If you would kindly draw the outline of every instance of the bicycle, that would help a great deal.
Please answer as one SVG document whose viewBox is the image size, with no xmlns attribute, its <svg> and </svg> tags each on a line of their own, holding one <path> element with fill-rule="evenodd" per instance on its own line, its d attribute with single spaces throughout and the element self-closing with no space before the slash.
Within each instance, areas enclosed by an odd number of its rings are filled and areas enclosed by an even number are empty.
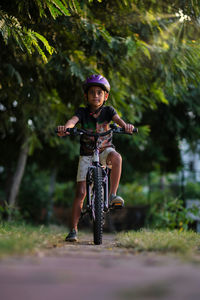
<svg viewBox="0 0 200 300">
<path fill-rule="evenodd" d="M 99 161 L 99 138 L 107 135 L 112 132 L 115 134 L 130 134 L 125 132 L 123 128 L 117 127 L 115 123 L 110 125 L 110 130 L 102 133 L 94 133 L 87 131 L 83 129 L 73 128 L 69 128 L 65 131 L 68 132 L 72 135 L 76 136 L 84 134 L 94 138 L 94 145 L 92 159 L 92 165 L 88 169 L 86 177 L 86 188 L 87 196 L 86 209 L 81 212 L 81 217 L 87 213 L 88 213 L 90 217 L 93 222 L 93 236 L 94 244 L 98 245 L 102 244 L 103 228 L 104 218 L 104 214 L 114 207 L 109 206 L 108 190 L 109 180 L 109 168 L 101 165 Z M 134 127 L 133 132 L 138 133 L 138 129 Z"/>
</svg>

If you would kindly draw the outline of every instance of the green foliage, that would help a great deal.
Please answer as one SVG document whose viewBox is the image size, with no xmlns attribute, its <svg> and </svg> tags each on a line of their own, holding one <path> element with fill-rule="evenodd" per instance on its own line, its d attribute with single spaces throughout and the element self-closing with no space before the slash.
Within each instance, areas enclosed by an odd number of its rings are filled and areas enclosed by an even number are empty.
<svg viewBox="0 0 200 300">
<path fill-rule="evenodd" d="M 195 213 L 197 209 L 185 209 L 183 202 L 180 198 L 176 198 L 171 195 L 170 191 L 164 191 L 157 191 L 151 194 L 151 198 L 150 209 L 147 223 L 149 223 L 150 227 L 159 229 L 163 228 L 170 229 L 179 229 L 180 231 L 188 229 L 188 224 L 194 222 L 188 214 L 188 212 Z"/>
<path fill-rule="evenodd" d="M 141 185 L 137 182 L 133 183 L 127 183 L 123 185 L 120 185 L 120 194 L 125 201 L 127 207 L 128 206 L 138 206 L 147 205 L 148 203 L 148 198 L 145 192 L 144 191 L 143 186 Z"/>
<path fill-rule="evenodd" d="M 18 1 L 18 7 L 19 13 L 26 13 L 29 17 L 30 19 L 33 18 L 33 9 L 37 10 L 38 13 L 40 17 L 41 18 L 45 17 L 46 19 L 49 15 L 48 13 L 49 11 L 54 20 L 55 19 L 59 16 L 64 15 L 64 16 L 68 16 L 70 15 L 69 11 L 67 7 L 67 3 L 68 1 L 69 5 L 73 2 L 74 2 L 74 7 L 77 2 L 77 1 L 54 0 L 44 0 L 42 1 L 38 0 L 35 0 L 31 1 Z"/>
<path fill-rule="evenodd" d="M 71 207 L 74 199 L 75 187 L 75 183 L 71 181 L 70 181 L 66 183 L 56 183 L 54 198 L 54 205 L 58 206 L 67 207 Z"/>
<path fill-rule="evenodd" d="M 43 215 L 43 210 L 48 208 L 49 200 L 49 181 L 50 181 L 49 177 L 45 171 L 40 171 L 37 166 L 34 164 L 27 168 L 25 175 L 23 179 L 18 199 L 18 204 L 21 213 L 24 218 L 33 222 L 41 222 Z"/>
<path fill-rule="evenodd" d="M 180 195 L 183 191 L 179 181 L 177 181 L 177 175 L 169 174 L 165 177 L 158 172 L 149 173 L 149 177 L 142 178 L 135 176 L 133 183 L 120 184 L 120 193 L 125 200 L 126 205 L 136 206 L 139 205 L 148 205 L 148 212 L 145 225 L 152 228 L 161 229 L 165 228 L 172 229 L 186 230 L 194 223 L 193 216 L 199 216 L 199 208 L 193 205 L 191 208 L 186 208 Z M 184 188 L 184 199 L 199 199 L 199 183 L 188 182 Z"/>
<path fill-rule="evenodd" d="M 187 183 L 184 190 L 184 195 L 186 199 L 200 199 L 200 183 L 198 182 L 187 182 Z"/>
<path fill-rule="evenodd" d="M 1 206 L 0 204 L 0 222 L 4 222 L 2 221 L 5 220 L 5 219 L 13 222 L 21 222 L 23 221 L 23 217 L 18 207 L 9 205 L 5 200 L 4 202 Z"/>
<path fill-rule="evenodd" d="M 0 33 L 1 33 L 5 43 L 8 44 L 12 38 L 15 41 L 17 45 L 22 51 L 26 50 L 29 54 L 33 54 L 36 49 L 40 55 L 41 55 L 45 63 L 46 61 L 47 63 L 47 58 L 39 43 L 39 41 L 41 41 L 47 52 L 51 55 L 54 51 L 53 47 L 49 45 L 49 44 L 46 38 L 38 33 L 30 29 L 27 30 L 26 27 L 22 27 L 20 23 L 16 17 L 7 15 L 6 13 L 1 10 L 0 11 Z"/>
</svg>

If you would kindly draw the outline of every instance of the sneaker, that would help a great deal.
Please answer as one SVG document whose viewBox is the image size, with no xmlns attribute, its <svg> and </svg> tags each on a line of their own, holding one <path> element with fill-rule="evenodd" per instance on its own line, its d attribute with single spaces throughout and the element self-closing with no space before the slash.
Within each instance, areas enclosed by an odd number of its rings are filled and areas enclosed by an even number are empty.
<svg viewBox="0 0 200 300">
<path fill-rule="evenodd" d="M 73 228 L 69 233 L 65 239 L 65 241 L 74 242 L 74 241 L 78 241 L 77 235 L 77 231 Z"/>
<path fill-rule="evenodd" d="M 112 206 L 122 208 L 124 205 L 124 200 L 119 196 L 112 194 L 110 197 L 110 206 Z"/>
</svg>

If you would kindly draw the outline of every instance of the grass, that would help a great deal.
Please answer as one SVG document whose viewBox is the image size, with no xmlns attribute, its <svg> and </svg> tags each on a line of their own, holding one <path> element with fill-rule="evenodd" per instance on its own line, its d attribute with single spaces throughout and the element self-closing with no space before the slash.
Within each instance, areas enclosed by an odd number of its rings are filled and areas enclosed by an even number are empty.
<svg viewBox="0 0 200 300">
<path fill-rule="evenodd" d="M 21 223 L 22 224 L 8 223 L 0 223 L 0 258 L 12 255 L 22 255 L 39 253 L 44 250 L 62 246 L 65 244 L 64 239 L 67 232 L 67 229 L 63 227 L 53 226 L 33 226 Z M 146 230 L 136 231 L 138 232 L 133 231 L 118 233 L 116 237 L 118 247 L 127 248 L 136 252 L 151 252 L 170 253 L 200 255 L 200 234 L 191 231 L 165 230 Z"/>
<path fill-rule="evenodd" d="M 0 258 L 5 257 L 11 255 L 19 255 L 39 253 L 42 249 L 48 249 L 58 247 L 64 245 L 64 237 L 66 233 L 66 228 L 55 226 L 49 226 L 51 227 L 43 226 L 33 226 L 24 224 L 0 223 Z"/>
<path fill-rule="evenodd" d="M 181 232 L 177 230 L 170 230 L 172 231 L 164 230 L 146 230 L 142 230 L 137 232 L 131 231 L 124 233 L 119 233 L 117 236 L 117 246 L 132 249 L 136 252 L 141 252 L 145 251 L 152 252 L 168 253 L 187 254 L 200 254 L 200 234 L 190 231 L 183 231 Z"/>
</svg>

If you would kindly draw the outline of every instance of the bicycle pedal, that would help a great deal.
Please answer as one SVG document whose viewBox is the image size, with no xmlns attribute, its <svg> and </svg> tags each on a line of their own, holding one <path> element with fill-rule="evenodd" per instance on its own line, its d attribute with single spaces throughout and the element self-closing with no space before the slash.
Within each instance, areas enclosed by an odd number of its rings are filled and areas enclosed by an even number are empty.
<svg viewBox="0 0 200 300">
<path fill-rule="evenodd" d="M 118 202 L 115 203 L 111 206 L 115 209 L 121 209 L 125 206 L 121 203 L 116 203 Z"/>
<path fill-rule="evenodd" d="M 124 207 L 120 204 L 120 205 L 113 204 L 109 206 L 109 210 L 120 209 Z"/>
</svg>

